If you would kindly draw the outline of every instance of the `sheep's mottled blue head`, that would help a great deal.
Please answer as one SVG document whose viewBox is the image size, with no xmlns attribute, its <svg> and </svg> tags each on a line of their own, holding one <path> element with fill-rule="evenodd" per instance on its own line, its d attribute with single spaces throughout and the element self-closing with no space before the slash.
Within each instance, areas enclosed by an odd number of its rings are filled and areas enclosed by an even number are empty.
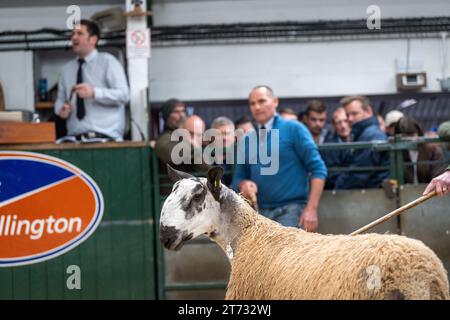
<svg viewBox="0 0 450 320">
<path fill-rule="evenodd" d="M 223 169 L 219 167 L 215 167 L 209 170 L 208 174 L 208 178 L 198 178 L 184 172 L 176 170 L 167 165 L 169 178 L 174 182 L 173 190 L 166 200 L 162 208 L 160 220 L 160 240 L 164 247 L 171 250 L 179 250 L 185 242 L 202 234 L 212 235 L 216 230 L 219 222 L 220 206 L 220 196 L 222 188 L 221 181 L 223 174 Z"/>
</svg>

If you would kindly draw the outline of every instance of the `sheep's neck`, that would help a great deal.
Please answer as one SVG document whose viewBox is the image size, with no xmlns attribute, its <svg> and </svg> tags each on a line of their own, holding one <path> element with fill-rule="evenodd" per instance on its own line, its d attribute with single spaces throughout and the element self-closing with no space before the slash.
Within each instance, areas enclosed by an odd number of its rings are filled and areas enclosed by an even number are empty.
<svg viewBox="0 0 450 320">
<path fill-rule="evenodd" d="M 215 240 L 222 248 L 227 253 L 227 247 L 231 246 L 231 250 L 235 250 L 241 234 L 248 227 L 253 224 L 256 219 L 257 214 L 245 200 L 231 190 L 226 190 L 226 191 L 222 198 L 221 211 L 220 215 L 221 219 L 220 224 L 218 227 L 218 235 Z"/>
</svg>

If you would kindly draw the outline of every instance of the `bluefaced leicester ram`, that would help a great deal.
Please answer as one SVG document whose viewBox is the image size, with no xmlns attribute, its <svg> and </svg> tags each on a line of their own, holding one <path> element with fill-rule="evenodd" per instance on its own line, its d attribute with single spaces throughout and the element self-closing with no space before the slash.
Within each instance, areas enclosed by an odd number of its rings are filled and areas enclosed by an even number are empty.
<svg viewBox="0 0 450 320">
<path fill-rule="evenodd" d="M 226 299 L 449 299 L 449 287 L 446 271 L 436 254 L 420 241 L 397 235 L 368 234 L 355 236 L 341 235 L 324 235 L 306 232 L 297 228 L 285 227 L 260 215 L 240 196 L 220 183 L 223 172 L 221 168 L 213 168 L 208 173 L 208 178 L 197 178 L 168 167 L 169 175 L 175 183 L 172 192 L 165 202 L 161 212 L 160 229 L 160 240 L 167 249 L 179 250 L 187 240 L 206 234 L 226 252 L 231 261 L 231 272 L 226 295 Z"/>
</svg>

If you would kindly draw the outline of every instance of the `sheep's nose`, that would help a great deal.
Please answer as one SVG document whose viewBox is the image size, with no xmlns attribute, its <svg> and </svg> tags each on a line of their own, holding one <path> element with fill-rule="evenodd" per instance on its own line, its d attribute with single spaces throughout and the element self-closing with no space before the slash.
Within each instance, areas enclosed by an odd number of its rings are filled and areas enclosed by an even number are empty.
<svg viewBox="0 0 450 320">
<path fill-rule="evenodd" d="M 170 226 L 161 225 L 160 228 L 160 241 L 163 245 L 165 248 L 169 249 L 176 240 L 178 239 L 180 231 L 175 228 L 176 227 Z"/>
</svg>

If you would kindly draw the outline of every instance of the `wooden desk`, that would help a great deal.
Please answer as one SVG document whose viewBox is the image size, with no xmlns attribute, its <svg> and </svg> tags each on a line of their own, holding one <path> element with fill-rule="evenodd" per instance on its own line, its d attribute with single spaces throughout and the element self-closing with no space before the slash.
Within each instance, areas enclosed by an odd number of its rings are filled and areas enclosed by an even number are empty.
<svg viewBox="0 0 450 320">
<path fill-rule="evenodd" d="M 14 144 L 2 145 L 1 148 L 3 150 L 28 150 L 32 151 L 55 150 L 68 150 L 79 149 L 83 150 L 90 149 L 104 149 L 135 148 L 150 147 L 149 142 L 139 141 L 135 142 L 131 141 L 125 141 L 121 142 L 117 142 L 95 143 L 84 144 L 66 143 L 61 144 L 49 143 L 19 144 Z"/>
<path fill-rule="evenodd" d="M 52 143 L 56 140 L 55 125 L 53 122 L 34 123 L 8 122 L 0 122 L 0 144 L 11 144 L 34 143 Z"/>
</svg>

